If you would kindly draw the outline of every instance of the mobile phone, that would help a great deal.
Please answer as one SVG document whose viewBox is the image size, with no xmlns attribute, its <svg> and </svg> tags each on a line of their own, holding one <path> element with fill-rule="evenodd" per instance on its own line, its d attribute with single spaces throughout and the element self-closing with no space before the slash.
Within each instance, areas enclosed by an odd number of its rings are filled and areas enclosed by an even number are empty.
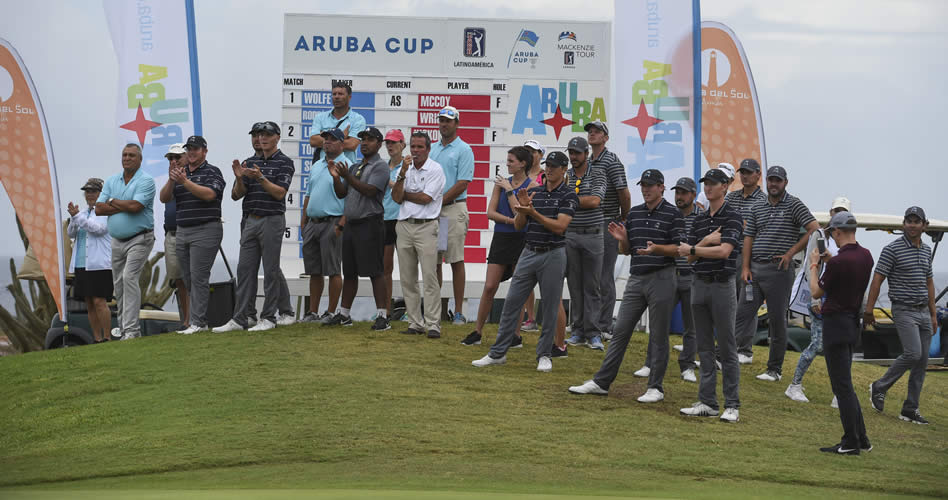
<svg viewBox="0 0 948 500">
<path fill-rule="evenodd" d="M 825 240 L 822 238 L 818 238 L 817 241 L 817 245 L 818 251 L 820 255 L 824 254 L 826 251 L 826 247 Z"/>
</svg>

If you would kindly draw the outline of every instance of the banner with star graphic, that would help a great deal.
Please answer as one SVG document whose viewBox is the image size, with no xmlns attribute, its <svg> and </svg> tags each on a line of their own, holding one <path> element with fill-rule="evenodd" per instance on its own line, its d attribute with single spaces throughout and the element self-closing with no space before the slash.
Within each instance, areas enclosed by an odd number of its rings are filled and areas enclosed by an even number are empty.
<svg viewBox="0 0 948 500">
<path fill-rule="evenodd" d="M 121 145 L 132 143 L 140 145 L 143 151 L 142 168 L 156 179 L 159 186 L 167 175 L 168 164 L 164 156 L 171 144 L 185 142 L 190 135 L 201 135 L 201 114 L 193 0 L 102 0 L 118 62 L 118 87 L 116 113 L 116 132 Z M 163 220 L 163 210 L 155 210 L 155 226 L 159 228 Z M 163 232 L 156 231 L 156 248 L 162 248 Z M 116 160 L 114 169 L 120 168 Z M 115 159 L 119 156 L 116 148 Z"/>
<path fill-rule="evenodd" d="M 611 146 L 626 167 L 633 204 L 641 203 L 642 197 L 635 185 L 645 169 L 658 169 L 664 174 L 666 187 L 671 188 L 679 177 L 699 178 L 701 170 L 700 151 L 701 106 L 700 101 L 700 10 L 698 1 L 616 0 L 615 5 L 615 96 L 616 113 L 611 128 Z M 673 198 L 673 192 L 666 188 L 666 197 Z"/>
</svg>

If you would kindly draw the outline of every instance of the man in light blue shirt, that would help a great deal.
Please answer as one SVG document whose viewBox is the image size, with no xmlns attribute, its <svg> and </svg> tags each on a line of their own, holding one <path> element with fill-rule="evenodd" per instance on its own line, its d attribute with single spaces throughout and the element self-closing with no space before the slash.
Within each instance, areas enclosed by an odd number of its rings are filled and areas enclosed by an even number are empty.
<svg viewBox="0 0 948 500">
<path fill-rule="evenodd" d="M 127 144 L 122 151 L 123 172 L 112 176 L 107 180 L 95 205 L 95 214 L 108 217 L 107 227 L 112 239 L 112 254 L 111 258 L 115 299 L 118 307 L 119 330 L 122 340 L 140 337 L 139 313 L 141 304 L 141 293 L 139 281 L 144 265 L 154 245 L 153 221 L 153 202 L 156 190 L 153 177 L 141 170 L 142 154 L 140 146 L 136 144 Z M 113 336 L 117 336 L 113 329 Z"/>
<path fill-rule="evenodd" d="M 441 261 L 451 264 L 453 289 L 455 300 L 455 311 L 453 315 L 453 323 L 457 325 L 467 323 L 462 313 L 464 298 L 465 275 L 464 260 L 464 245 L 469 224 L 469 217 L 466 202 L 468 183 L 473 180 L 474 168 L 474 155 L 471 147 L 458 137 L 459 111 L 448 105 L 439 112 L 439 129 L 441 140 L 431 147 L 430 158 L 442 166 L 445 177 L 445 183 L 440 216 L 448 219 L 447 251 L 439 252 L 437 271 L 440 285 L 442 278 Z M 447 299 L 442 299 L 442 310 L 447 311 Z"/>
<path fill-rule="evenodd" d="M 343 153 L 350 163 L 356 163 L 356 151 L 361 143 L 357 135 L 366 129 L 365 117 L 349 108 L 352 92 L 351 87 L 345 82 L 335 82 L 332 89 L 333 110 L 318 113 L 313 120 L 309 141 L 311 146 L 320 150 L 318 159 L 322 160 L 326 156 L 323 143 L 323 133 L 331 129 L 338 129 L 342 131 L 344 138 L 342 147 Z"/>
</svg>

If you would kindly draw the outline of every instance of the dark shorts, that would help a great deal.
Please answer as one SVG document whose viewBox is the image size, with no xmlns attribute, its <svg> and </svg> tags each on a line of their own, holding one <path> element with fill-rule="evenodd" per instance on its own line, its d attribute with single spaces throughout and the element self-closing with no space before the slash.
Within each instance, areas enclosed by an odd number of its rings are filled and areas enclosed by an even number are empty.
<svg viewBox="0 0 948 500">
<path fill-rule="evenodd" d="M 75 268 L 73 286 L 73 294 L 76 299 L 99 297 L 107 300 L 113 298 L 113 282 L 112 271 L 107 269 L 105 270 L 87 271 L 83 268 Z"/>
<path fill-rule="evenodd" d="M 372 278 L 382 275 L 384 269 L 383 260 L 383 243 L 385 236 L 385 225 L 380 215 L 359 220 L 348 221 L 343 232 L 342 265 L 344 278 L 367 277 Z"/>
<path fill-rule="evenodd" d="M 395 220 L 385 220 L 384 223 L 385 232 L 384 239 L 384 245 L 387 246 L 391 245 L 395 245 L 397 237 L 396 230 L 397 219 Z"/>
<path fill-rule="evenodd" d="M 525 232 L 496 232 L 492 234 L 492 239 L 487 260 L 488 264 L 493 264 L 505 266 L 506 268 L 500 281 L 506 281 L 512 276 L 517 262 L 523 250 L 525 242 Z"/>
</svg>

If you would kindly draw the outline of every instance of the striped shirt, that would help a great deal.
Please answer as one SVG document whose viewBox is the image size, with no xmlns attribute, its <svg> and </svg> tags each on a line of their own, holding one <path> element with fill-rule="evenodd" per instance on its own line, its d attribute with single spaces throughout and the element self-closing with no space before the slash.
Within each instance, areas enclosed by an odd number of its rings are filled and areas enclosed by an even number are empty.
<svg viewBox="0 0 948 500">
<path fill-rule="evenodd" d="M 279 215 L 285 213 L 286 207 L 286 195 L 280 200 L 275 199 L 265 191 L 261 184 L 255 179 L 243 176 L 242 180 L 246 188 L 246 192 L 242 204 L 243 213 L 261 216 Z M 246 159 L 244 167 L 249 168 L 258 167 L 265 178 L 272 183 L 288 190 L 295 171 L 293 161 L 278 149 L 270 158 L 266 159 L 256 155 Z"/>
<path fill-rule="evenodd" d="M 769 202 L 769 198 L 753 203 L 751 207 L 746 210 L 748 214 L 744 231 L 744 236 L 753 238 L 751 256 L 752 260 L 760 262 L 769 262 L 785 253 L 799 241 L 801 228 L 816 220 L 807 207 L 796 197 L 784 192 L 783 196 L 775 205 Z"/>
<path fill-rule="evenodd" d="M 607 181 L 605 192 L 605 196 L 600 206 L 602 210 L 603 216 L 606 220 L 612 220 L 621 217 L 621 208 L 618 197 L 618 191 L 628 187 L 625 169 L 617 155 L 605 148 L 599 156 L 589 160 L 590 165 L 595 167 L 604 171 Z"/>
<path fill-rule="evenodd" d="M 604 169 L 588 164 L 586 171 L 582 177 L 576 175 L 575 169 L 568 169 L 566 182 L 577 197 L 590 196 L 595 196 L 602 200 L 605 196 L 607 181 Z M 582 227 L 601 226 L 603 219 L 603 213 L 601 203 L 599 207 L 588 209 L 576 208 L 575 214 L 569 225 L 568 230 Z"/>
<path fill-rule="evenodd" d="M 743 189 L 729 192 L 725 197 L 725 201 L 741 215 L 743 221 L 749 220 L 749 208 L 758 201 L 766 202 L 768 196 L 758 185 L 750 195 L 745 197 L 743 193 Z M 740 253 L 743 243 L 743 238 L 738 243 L 737 248 Z"/>
<path fill-rule="evenodd" d="M 192 171 L 189 165 L 184 169 L 188 180 L 200 186 L 211 188 L 216 196 L 211 201 L 203 201 L 188 190 L 181 184 L 175 184 L 173 192 L 176 206 L 176 222 L 178 227 L 187 227 L 214 221 L 219 221 L 221 217 L 221 204 L 222 196 L 226 183 L 219 169 L 206 161 Z"/>
<path fill-rule="evenodd" d="M 677 207 L 663 198 L 661 202 L 654 210 L 650 210 L 645 203 L 632 207 L 625 223 L 631 256 L 630 274 L 637 275 L 647 274 L 675 264 L 675 258 L 661 255 L 637 255 L 635 250 L 646 247 L 649 240 L 656 245 L 676 245 L 686 240 L 684 234 L 685 226 L 684 219 Z"/>
<path fill-rule="evenodd" d="M 693 230 L 693 224 L 696 217 L 703 212 L 699 206 L 693 203 L 693 209 L 689 215 L 683 215 L 684 221 L 684 237 L 683 241 L 689 241 Z M 688 263 L 688 257 L 678 257 L 676 260 L 676 265 L 680 275 L 688 275 L 692 273 L 693 269 L 693 263 Z"/>
<path fill-rule="evenodd" d="M 886 246 L 882 249 L 874 272 L 888 278 L 888 296 L 891 302 L 917 306 L 929 303 L 927 279 L 933 277 L 931 248 L 923 242 L 916 248 L 904 235 Z"/>
<path fill-rule="evenodd" d="M 735 275 L 737 266 L 738 244 L 742 239 L 743 220 L 739 211 L 726 200 L 714 215 L 708 210 L 695 217 L 693 229 L 689 237 L 689 244 L 693 246 L 717 229 L 721 227 L 721 235 L 720 242 L 732 244 L 734 249 L 726 259 L 698 258 L 694 265 L 695 274 L 699 276 L 713 276 L 718 277 Z"/>
<path fill-rule="evenodd" d="M 574 189 L 572 189 L 565 180 L 551 191 L 547 189 L 546 185 L 537 186 L 527 191 L 533 194 L 532 204 L 536 211 L 545 217 L 556 220 L 560 214 L 565 214 L 571 217 L 575 216 L 579 201 Z M 542 224 L 532 217 L 528 217 L 525 240 L 527 245 L 545 248 L 559 248 L 565 246 L 565 234 L 555 234 L 546 229 Z"/>
</svg>

